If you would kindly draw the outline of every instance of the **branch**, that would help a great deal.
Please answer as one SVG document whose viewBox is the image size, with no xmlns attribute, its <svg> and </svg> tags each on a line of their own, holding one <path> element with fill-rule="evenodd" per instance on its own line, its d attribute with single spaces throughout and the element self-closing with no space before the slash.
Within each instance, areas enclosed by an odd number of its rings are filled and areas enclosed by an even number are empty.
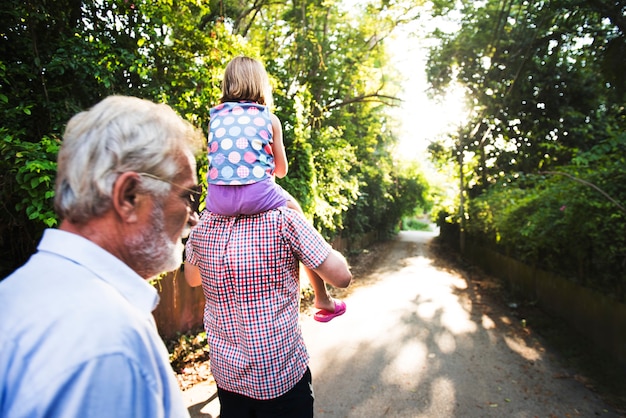
<svg viewBox="0 0 626 418">
<path fill-rule="evenodd" d="M 392 106 L 396 106 L 396 104 L 386 102 L 384 99 L 392 101 L 401 102 L 402 100 L 394 96 L 385 95 L 377 93 L 370 93 L 350 98 L 327 106 L 325 110 L 330 110 L 336 108 L 359 102 L 377 101 L 384 104 Z"/>
<path fill-rule="evenodd" d="M 575 181 L 592 188 L 600 193 L 611 202 L 620 209 L 622 213 L 626 214 L 626 208 L 614 199 L 607 193 L 603 190 L 594 184 L 584 180 L 575 177 L 567 173 L 561 172 L 548 171 L 542 172 L 540 170 L 539 174 L 543 174 L 560 175 L 565 176 Z"/>
</svg>

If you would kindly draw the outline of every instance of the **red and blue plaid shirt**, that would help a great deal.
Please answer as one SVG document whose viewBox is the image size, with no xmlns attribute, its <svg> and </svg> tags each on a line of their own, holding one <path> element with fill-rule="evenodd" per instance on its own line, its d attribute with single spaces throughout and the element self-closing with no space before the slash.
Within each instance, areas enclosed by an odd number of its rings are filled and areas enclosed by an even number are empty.
<svg viewBox="0 0 626 418">
<path fill-rule="evenodd" d="M 205 299 L 204 323 L 210 348 L 212 373 L 219 388 L 257 399 L 273 399 L 287 392 L 301 379 L 307 368 L 309 358 L 299 325 L 299 302 L 300 298 L 299 261 L 309 268 L 317 268 L 329 255 L 331 248 L 309 222 L 296 212 L 283 207 L 252 216 L 227 217 L 207 212 L 203 213 L 200 223 L 193 228 L 186 246 L 186 261 L 200 268 Z"/>
</svg>

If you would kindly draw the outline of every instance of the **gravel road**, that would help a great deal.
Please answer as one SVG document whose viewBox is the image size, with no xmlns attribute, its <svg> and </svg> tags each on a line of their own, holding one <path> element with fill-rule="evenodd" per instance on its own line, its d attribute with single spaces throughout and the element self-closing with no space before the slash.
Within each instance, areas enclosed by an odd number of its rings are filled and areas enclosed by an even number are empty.
<svg viewBox="0 0 626 418">
<path fill-rule="evenodd" d="M 310 354 L 316 400 L 315 416 L 320 418 L 439 417 L 622 417 L 560 364 L 504 306 L 491 303 L 472 290 L 473 286 L 460 274 L 440 263 L 428 252 L 428 244 L 436 233 L 403 231 L 367 275 L 357 277 L 351 289 L 341 296 L 347 303 L 347 313 L 325 324 L 315 322 L 311 315 L 303 315 L 302 327 Z M 210 399 L 215 391 L 213 382 L 207 381 L 184 392 L 192 417 L 218 417 L 218 399 Z"/>
</svg>

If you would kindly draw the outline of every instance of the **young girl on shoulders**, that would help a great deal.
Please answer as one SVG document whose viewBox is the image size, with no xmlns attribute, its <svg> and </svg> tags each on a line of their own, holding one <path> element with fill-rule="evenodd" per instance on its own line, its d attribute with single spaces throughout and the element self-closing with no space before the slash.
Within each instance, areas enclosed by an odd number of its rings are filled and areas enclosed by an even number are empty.
<svg viewBox="0 0 626 418">
<path fill-rule="evenodd" d="M 210 109 L 210 118 L 208 142 L 208 154 L 209 168 L 208 177 L 207 210 L 226 216 L 251 215 L 285 206 L 303 213 L 301 207 L 293 197 L 274 181 L 275 176 L 282 178 L 287 174 L 288 164 L 283 139 L 282 125 L 278 117 L 271 112 L 272 98 L 270 80 L 264 67 L 258 60 L 241 56 L 235 58 L 227 65 L 222 83 L 222 97 L 218 105 Z M 319 311 L 314 315 L 314 319 L 321 322 L 327 322 L 345 312 L 346 307 L 344 302 L 331 298 L 323 281 L 313 270 L 305 269 L 315 294 L 314 305 Z"/>
</svg>

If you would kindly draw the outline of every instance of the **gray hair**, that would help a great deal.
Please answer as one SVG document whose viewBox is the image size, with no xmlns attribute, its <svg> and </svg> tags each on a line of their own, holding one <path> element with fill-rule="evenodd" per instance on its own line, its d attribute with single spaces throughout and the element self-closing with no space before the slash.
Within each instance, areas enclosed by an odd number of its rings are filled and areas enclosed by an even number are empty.
<svg viewBox="0 0 626 418">
<path fill-rule="evenodd" d="M 88 110 L 77 114 L 68 122 L 58 156 L 58 164 L 56 181 L 55 210 L 60 217 L 78 223 L 100 216 L 112 207 L 111 195 L 114 184 L 120 174 L 130 171 L 150 174 L 166 180 L 172 180 L 180 169 L 178 160 L 182 153 L 197 151 L 194 146 L 199 139 L 199 132 L 179 116 L 168 105 L 155 103 L 134 97 L 109 96 Z M 171 186 L 165 182 L 146 182 L 145 188 L 155 194 L 162 195 L 168 192 Z"/>
</svg>

